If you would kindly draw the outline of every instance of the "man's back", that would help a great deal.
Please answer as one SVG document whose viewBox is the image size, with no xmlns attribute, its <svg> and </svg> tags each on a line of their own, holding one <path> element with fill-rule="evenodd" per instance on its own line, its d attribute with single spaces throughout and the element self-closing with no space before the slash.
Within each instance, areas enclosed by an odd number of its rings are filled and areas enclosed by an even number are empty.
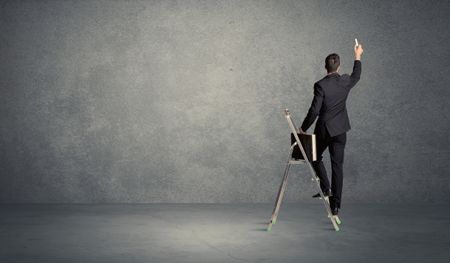
<svg viewBox="0 0 450 263">
<path fill-rule="evenodd" d="M 359 81 L 361 72 L 361 63 L 359 59 L 354 61 L 353 71 L 351 75 L 346 74 L 340 75 L 336 72 L 329 74 L 314 84 L 314 100 L 302 125 L 302 130 L 306 131 L 313 122 L 317 116 L 319 116 L 315 128 L 314 133 L 319 134 L 324 134 L 326 128 L 330 136 L 334 136 L 346 132 L 351 129 L 346 106 L 346 100 L 351 89 Z"/>
</svg>

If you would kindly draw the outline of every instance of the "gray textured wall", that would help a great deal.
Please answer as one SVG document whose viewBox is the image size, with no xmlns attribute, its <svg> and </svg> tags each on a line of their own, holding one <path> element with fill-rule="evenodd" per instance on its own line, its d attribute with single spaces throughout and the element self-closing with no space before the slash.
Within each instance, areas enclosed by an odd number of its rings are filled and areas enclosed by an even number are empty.
<svg viewBox="0 0 450 263">
<path fill-rule="evenodd" d="M 350 73 L 353 60 L 352 50 L 355 36 L 364 44 L 362 79 L 349 96 L 348 107 L 352 128 L 348 135 L 344 168 L 343 203 L 351 201 L 384 202 L 433 202 L 450 201 L 450 144 L 449 135 L 450 31 L 450 3 L 446 1 L 377 1 L 64 1 L 2 1 L 0 11 L 0 162 L 0 202 L 273 202 L 281 177 L 289 143 L 289 129 L 281 111 L 289 107 L 298 123 L 302 120 L 311 102 L 313 83 L 324 76 L 323 59 L 328 54 L 335 51 L 341 55 L 341 73 Z M 308 200 L 315 191 L 305 168 L 297 167 L 288 187 L 287 201 Z M 325 161 L 329 170 L 328 151 Z"/>
</svg>

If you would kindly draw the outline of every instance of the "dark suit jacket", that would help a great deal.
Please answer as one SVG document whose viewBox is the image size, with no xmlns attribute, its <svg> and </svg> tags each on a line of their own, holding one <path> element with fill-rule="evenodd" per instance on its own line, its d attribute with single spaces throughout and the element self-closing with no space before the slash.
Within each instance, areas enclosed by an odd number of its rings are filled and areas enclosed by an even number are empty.
<svg viewBox="0 0 450 263">
<path fill-rule="evenodd" d="M 302 130 L 306 131 L 312 124 L 318 115 L 319 116 L 315 128 L 314 133 L 320 136 L 325 135 L 327 130 L 330 136 L 335 136 L 345 132 L 351 129 L 346 107 L 346 100 L 351 89 L 359 81 L 361 73 L 361 63 L 358 59 L 354 61 L 353 71 L 351 75 L 346 74 L 340 75 L 336 72 L 326 76 L 314 84 L 314 98 L 307 114 L 301 126 Z"/>
</svg>

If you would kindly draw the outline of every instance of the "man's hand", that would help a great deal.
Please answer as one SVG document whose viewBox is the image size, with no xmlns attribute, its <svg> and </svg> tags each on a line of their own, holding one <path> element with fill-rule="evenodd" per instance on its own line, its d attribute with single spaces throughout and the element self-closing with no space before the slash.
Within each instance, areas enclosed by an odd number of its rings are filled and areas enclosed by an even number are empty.
<svg viewBox="0 0 450 263">
<path fill-rule="evenodd" d="M 307 134 L 300 128 L 298 128 L 297 131 L 297 133 L 302 134 Z"/>
<path fill-rule="evenodd" d="M 355 60 L 360 60 L 361 58 L 362 52 L 363 54 L 363 49 L 361 44 L 357 45 L 356 43 L 354 47 L 355 56 Z"/>
</svg>

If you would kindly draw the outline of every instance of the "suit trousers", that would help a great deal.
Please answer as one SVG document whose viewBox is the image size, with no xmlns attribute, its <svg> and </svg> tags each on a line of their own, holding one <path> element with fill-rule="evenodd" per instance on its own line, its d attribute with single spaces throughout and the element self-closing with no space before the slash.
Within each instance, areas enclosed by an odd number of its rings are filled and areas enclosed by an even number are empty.
<svg viewBox="0 0 450 263">
<path fill-rule="evenodd" d="M 329 152 L 331 161 L 332 175 L 331 191 L 332 195 L 329 200 L 331 208 L 335 207 L 340 208 L 341 206 L 341 202 L 343 182 L 343 172 L 344 152 L 346 141 L 346 132 L 335 136 L 330 136 L 327 131 L 322 135 L 317 133 L 317 160 L 312 162 L 313 167 L 316 173 L 320 180 L 320 186 L 323 192 L 330 190 L 330 184 L 327 175 L 327 173 L 322 160 L 322 156 L 327 147 L 329 148 Z"/>
</svg>

